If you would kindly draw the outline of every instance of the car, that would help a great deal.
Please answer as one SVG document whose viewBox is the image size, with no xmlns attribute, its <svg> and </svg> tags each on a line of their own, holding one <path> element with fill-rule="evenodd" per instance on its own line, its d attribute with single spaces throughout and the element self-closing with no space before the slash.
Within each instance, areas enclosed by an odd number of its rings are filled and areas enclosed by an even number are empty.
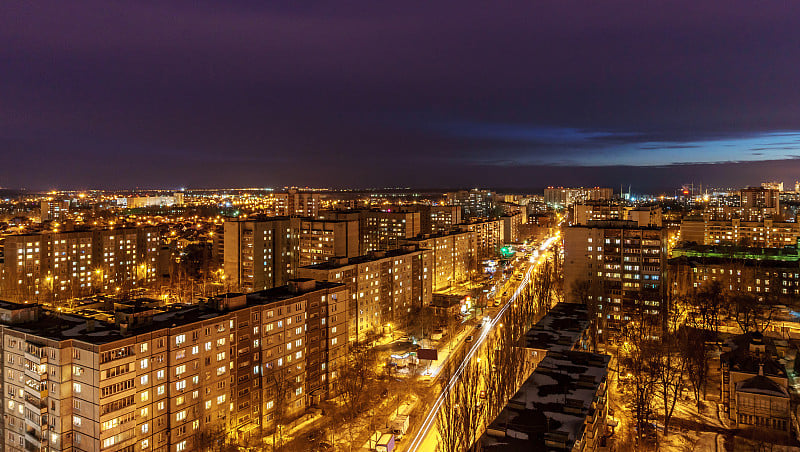
<svg viewBox="0 0 800 452">
<path fill-rule="evenodd" d="M 475 339 L 474 338 L 472 335 L 469 335 L 468 337 L 467 335 L 466 342 L 471 342 Z"/>
<path fill-rule="evenodd" d="M 330 442 L 326 441 L 321 441 L 321 442 L 317 444 L 317 446 L 316 450 L 321 451 L 333 451 L 334 449 L 333 445 Z"/>
<path fill-rule="evenodd" d="M 485 390 L 481 390 L 479 394 L 479 398 L 482 399 L 486 399 L 486 392 Z"/>
<path fill-rule="evenodd" d="M 384 388 L 380 395 L 381 398 L 387 398 L 389 394 L 389 392 L 388 388 Z"/>
</svg>

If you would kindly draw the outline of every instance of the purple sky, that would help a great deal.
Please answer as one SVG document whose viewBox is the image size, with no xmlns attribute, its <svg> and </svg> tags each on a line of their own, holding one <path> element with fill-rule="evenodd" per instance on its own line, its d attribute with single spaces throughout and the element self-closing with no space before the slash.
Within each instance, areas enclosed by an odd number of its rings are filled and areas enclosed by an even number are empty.
<svg viewBox="0 0 800 452">
<path fill-rule="evenodd" d="M 0 2 L 0 108 L 0 186 L 36 188 L 212 187 L 233 186 L 480 186 L 539 187 L 552 184 L 633 185 L 635 190 L 664 189 L 687 182 L 723 185 L 755 184 L 770 178 L 792 182 L 800 177 L 800 39 L 799 2 L 689 1 L 596 1 L 310 2 L 103 1 L 83 0 L 76 2 Z"/>
</svg>

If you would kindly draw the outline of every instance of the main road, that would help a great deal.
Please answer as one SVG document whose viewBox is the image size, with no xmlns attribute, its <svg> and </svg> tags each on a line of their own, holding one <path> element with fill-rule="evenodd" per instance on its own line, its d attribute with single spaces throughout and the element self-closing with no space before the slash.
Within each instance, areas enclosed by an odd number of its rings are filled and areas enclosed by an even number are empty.
<svg viewBox="0 0 800 452">
<path fill-rule="evenodd" d="M 512 295 L 491 320 L 481 329 L 481 333 L 469 349 L 464 358 L 451 377 L 443 386 L 438 396 L 425 416 L 423 422 L 406 449 L 409 452 L 427 452 L 436 450 L 438 443 L 438 434 L 436 430 L 436 418 L 445 397 L 460 377 L 466 367 L 475 356 L 502 318 L 507 309 L 514 303 L 531 280 L 531 275 L 534 270 L 546 257 L 546 252 L 559 237 L 559 232 L 556 235 L 547 239 L 540 247 L 539 255 L 534 265 L 529 265 L 524 277 Z"/>
</svg>

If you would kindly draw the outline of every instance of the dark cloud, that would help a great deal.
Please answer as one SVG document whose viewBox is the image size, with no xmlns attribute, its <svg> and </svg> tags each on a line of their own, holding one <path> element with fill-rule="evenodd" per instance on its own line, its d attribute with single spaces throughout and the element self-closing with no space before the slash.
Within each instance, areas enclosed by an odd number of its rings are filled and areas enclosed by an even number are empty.
<svg viewBox="0 0 800 452">
<path fill-rule="evenodd" d="M 638 183 L 644 188 L 676 185 L 687 178 L 743 184 L 790 174 L 797 161 L 704 165 L 697 162 L 788 159 L 798 144 L 800 91 L 794 89 L 800 72 L 800 28 L 796 27 L 800 4 L 780 2 L 755 5 L 744 1 L 505 2 L 311 2 L 113 2 L 89 0 L 78 2 L 4 2 L 0 7 L 0 153 L 7 158 L 0 173 L 0 185 L 44 188 L 82 186 L 278 186 L 286 184 L 352 186 L 509 185 L 531 188 L 553 183 Z"/>
</svg>

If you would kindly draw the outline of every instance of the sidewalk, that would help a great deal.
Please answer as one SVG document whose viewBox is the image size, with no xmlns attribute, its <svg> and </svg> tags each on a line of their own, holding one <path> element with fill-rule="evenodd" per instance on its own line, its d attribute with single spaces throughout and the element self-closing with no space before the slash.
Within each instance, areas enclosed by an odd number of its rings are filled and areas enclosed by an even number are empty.
<svg viewBox="0 0 800 452">
<path fill-rule="evenodd" d="M 474 336 L 475 330 L 474 325 L 467 322 L 461 332 L 457 335 L 451 338 L 447 345 L 438 351 L 438 360 L 426 371 L 428 372 L 421 375 L 431 375 L 431 382 L 437 378 L 441 370 L 455 351 L 463 344 L 466 338 L 471 332 Z"/>
</svg>

